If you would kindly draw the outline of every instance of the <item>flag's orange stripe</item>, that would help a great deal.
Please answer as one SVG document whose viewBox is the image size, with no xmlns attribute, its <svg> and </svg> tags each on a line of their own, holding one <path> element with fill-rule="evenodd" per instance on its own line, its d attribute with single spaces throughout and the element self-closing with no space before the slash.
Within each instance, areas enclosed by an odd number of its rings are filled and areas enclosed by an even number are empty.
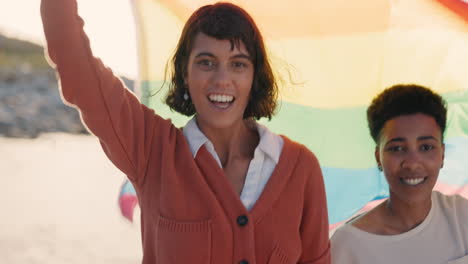
<svg viewBox="0 0 468 264">
<path fill-rule="evenodd" d="M 322 1 L 296 0 L 293 4 L 271 1 L 266 6 L 264 1 L 256 1 L 234 0 L 232 2 L 241 6 L 247 10 L 254 18 L 263 32 L 270 38 L 286 38 L 290 37 L 295 38 L 317 35 L 338 35 L 365 32 L 375 32 L 382 31 L 388 28 L 389 24 L 390 10 L 390 4 L 388 0 L 358 0 L 352 1 L 332 0 Z M 157 0 L 183 21 L 187 20 L 190 14 L 194 11 L 180 0 Z M 214 2 L 212 1 L 202 0 L 194 1 L 194 5 L 200 6 Z"/>
</svg>

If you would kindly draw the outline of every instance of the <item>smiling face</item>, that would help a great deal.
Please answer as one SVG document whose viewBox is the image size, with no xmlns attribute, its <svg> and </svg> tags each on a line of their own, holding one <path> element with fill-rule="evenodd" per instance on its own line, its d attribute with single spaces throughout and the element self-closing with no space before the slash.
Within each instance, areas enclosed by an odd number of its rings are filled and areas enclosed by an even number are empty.
<svg viewBox="0 0 468 264">
<path fill-rule="evenodd" d="M 243 120 L 243 115 L 249 100 L 250 91 L 252 86 L 254 74 L 254 66 L 244 45 L 241 41 L 238 47 L 232 45 L 231 41 L 227 40 L 220 40 L 206 35 L 202 33 L 198 33 L 194 41 L 193 47 L 190 53 L 185 80 L 188 87 L 191 99 L 195 107 L 197 114 L 197 120 L 200 127 L 221 128 L 228 128 Z"/>
<path fill-rule="evenodd" d="M 433 188 L 437 180 L 440 168 L 443 166 L 444 152 L 444 145 L 442 141 L 442 133 L 440 128 L 435 121 L 433 117 L 423 114 L 419 114 L 402 115 L 389 120 L 385 124 L 381 131 L 379 142 L 375 153 L 377 161 L 382 167 L 386 178 L 389 184 L 391 196 L 397 196 L 399 199 L 410 203 L 423 201 L 429 199 Z"/>
</svg>

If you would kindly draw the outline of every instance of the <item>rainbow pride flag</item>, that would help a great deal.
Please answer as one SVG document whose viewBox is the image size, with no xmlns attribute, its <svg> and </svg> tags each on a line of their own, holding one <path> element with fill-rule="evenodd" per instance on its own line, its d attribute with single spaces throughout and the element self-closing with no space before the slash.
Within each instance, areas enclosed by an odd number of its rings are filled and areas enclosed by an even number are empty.
<svg viewBox="0 0 468 264">
<path fill-rule="evenodd" d="M 374 145 L 367 128 L 365 111 L 372 98 L 383 89 L 396 83 L 414 83 L 427 86 L 442 94 L 449 104 L 448 127 L 446 133 L 446 160 L 436 188 L 446 193 L 459 193 L 468 198 L 468 2 L 464 0 L 356 0 L 352 1 L 332 0 L 273 0 L 267 1 L 239 0 L 232 2 L 245 8 L 255 19 L 266 40 L 274 68 L 285 80 L 281 88 L 281 104 L 278 114 L 269 122 L 265 120 L 260 121 L 277 133 L 283 134 L 306 145 L 317 155 L 322 167 L 326 185 L 330 224 L 335 224 L 348 218 L 373 201 L 387 197 L 388 189 L 384 176 L 378 171 L 374 157 Z M 163 85 L 165 67 L 174 50 L 184 23 L 192 12 L 199 7 L 214 2 L 203 0 L 132 0 L 137 26 L 139 49 L 139 94 L 143 103 L 155 109 L 158 114 L 171 119 L 177 126 L 183 126 L 188 119 L 171 111 L 161 101 L 167 91 Z M 122 188 L 121 197 L 135 195 L 130 188 Z M 293 83 L 287 77 L 292 76 Z"/>
</svg>

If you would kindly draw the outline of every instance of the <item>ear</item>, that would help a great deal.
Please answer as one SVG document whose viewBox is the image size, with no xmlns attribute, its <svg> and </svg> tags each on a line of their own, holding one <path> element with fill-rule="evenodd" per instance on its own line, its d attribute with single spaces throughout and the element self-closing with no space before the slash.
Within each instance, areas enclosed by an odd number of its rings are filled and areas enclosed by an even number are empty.
<svg viewBox="0 0 468 264">
<path fill-rule="evenodd" d="M 378 145 L 375 147 L 375 151 L 374 154 L 377 164 L 379 168 L 380 171 L 381 169 L 380 170 L 381 166 L 381 163 L 379 150 L 379 146 Z"/>
<path fill-rule="evenodd" d="M 442 143 L 442 162 L 441 167 L 442 169 L 444 165 L 445 153 L 445 143 Z"/>
</svg>

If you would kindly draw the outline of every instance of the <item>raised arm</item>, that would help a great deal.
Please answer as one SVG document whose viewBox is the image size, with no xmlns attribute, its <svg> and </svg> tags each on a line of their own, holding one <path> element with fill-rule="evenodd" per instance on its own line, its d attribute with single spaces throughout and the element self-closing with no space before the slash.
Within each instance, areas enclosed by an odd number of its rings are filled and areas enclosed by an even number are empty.
<svg viewBox="0 0 468 264">
<path fill-rule="evenodd" d="M 134 182 L 140 181 L 146 167 L 153 137 L 153 131 L 164 125 L 168 130 L 172 127 L 170 123 L 156 116 L 153 111 L 142 105 L 132 92 L 125 88 L 122 82 L 110 69 L 105 67 L 101 61 L 93 56 L 88 39 L 83 29 L 84 22 L 77 13 L 77 4 L 75 0 L 41 0 L 41 13 L 47 44 L 48 56 L 59 74 L 62 97 L 65 101 L 79 109 L 83 120 L 90 131 L 99 138 L 105 152 L 115 165 L 120 169 Z"/>
</svg>

